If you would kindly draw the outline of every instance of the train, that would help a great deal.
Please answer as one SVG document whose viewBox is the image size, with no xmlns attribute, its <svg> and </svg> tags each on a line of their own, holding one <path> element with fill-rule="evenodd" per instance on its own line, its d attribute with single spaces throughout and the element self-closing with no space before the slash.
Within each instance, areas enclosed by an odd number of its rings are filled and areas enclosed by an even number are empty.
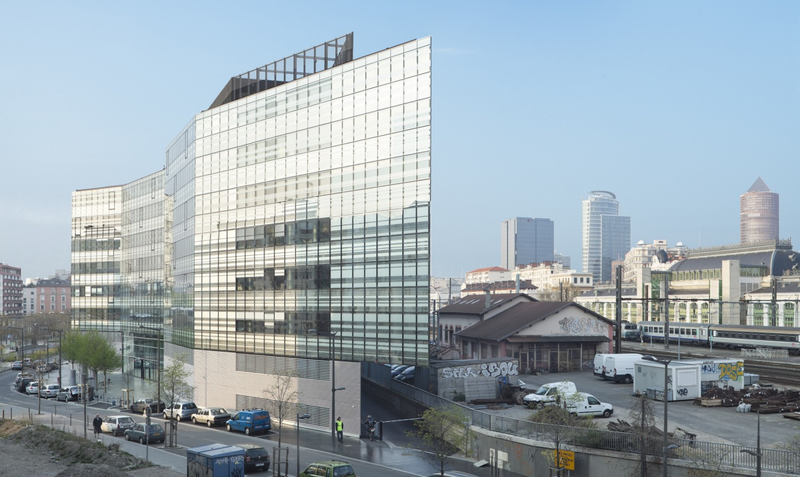
<svg viewBox="0 0 800 477">
<path fill-rule="evenodd" d="M 680 340 L 681 344 L 737 349 L 742 348 L 772 348 L 787 349 L 792 355 L 800 355 L 800 327 L 780 327 L 733 325 L 705 324 L 677 322 L 670 322 L 669 340 L 676 343 Z M 663 342 L 665 323 L 660 321 L 643 321 L 638 323 L 641 341 Z"/>
</svg>

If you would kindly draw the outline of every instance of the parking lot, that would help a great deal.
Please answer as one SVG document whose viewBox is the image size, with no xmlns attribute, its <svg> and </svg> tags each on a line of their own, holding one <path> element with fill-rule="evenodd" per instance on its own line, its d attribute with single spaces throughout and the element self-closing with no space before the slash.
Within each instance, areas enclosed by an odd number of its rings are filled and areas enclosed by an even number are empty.
<svg viewBox="0 0 800 477">
<path fill-rule="evenodd" d="M 670 401 L 668 405 L 669 432 L 673 432 L 676 426 L 696 435 L 698 440 L 752 446 L 756 446 L 756 413 L 737 413 L 735 407 L 705 407 L 693 405 L 691 401 Z M 627 420 L 628 411 L 639 402 L 639 398 L 632 396 L 633 385 L 605 381 L 593 375 L 592 371 L 520 376 L 532 393 L 542 384 L 560 381 L 571 381 L 575 383 L 578 391 L 590 393 L 602 401 L 613 405 L 615 414 L 609 419 L 597 418 L 598 425 L 602 428 L 606 427 L 607 422 L 619 419 Z M 761 415 L 761 441 L 763 446 L 769 446 L 777 442 L 783 442 L 795 435 L 800 435 L 800 421 L 783 418 L 782 414 Z M 524 406 L 516 405 L 507 410 L 486 411 L 523 420 L 533 412 Z M 657 400 L 654 404 L 658 427 L 663 427 L 663 403 Z"/>
</svg>

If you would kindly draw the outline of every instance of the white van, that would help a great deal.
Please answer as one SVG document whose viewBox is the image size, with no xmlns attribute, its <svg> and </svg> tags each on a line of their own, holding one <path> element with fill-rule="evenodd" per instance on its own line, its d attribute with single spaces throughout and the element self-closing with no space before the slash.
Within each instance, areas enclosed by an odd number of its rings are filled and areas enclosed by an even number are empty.
<svg viewBox="0 0 800 477">
<path fill-rule="evenodd" d="M 633 383 L 634 369 L 634 363 L 644 358 L 642 354 L 626 353 L 624 354 L 619 354 L 607 355 L 605 362 L 604 379 L 612 380 L 616 382 L 623 382 L 627 384 Z"/>
<path fill-rule="evenodd" d="M 577 392 L 566 397 L 566 402 L 565 409 L 574 415 L 583 416 L 595 416 L 610 417 L 613 413 L 613 405 L 600 402 L 597 398 L 590 394 L 582 392 Z"/>
<path fill-rule="evenodd" d="M 619 356 L 632 356 L 639 357 L 636 359 L 641 359 L 642 355 L 634 353 L 610 353 L 604 354 L 595 355 L 594 368 L 594 375 L 601 377 L 605 380 L 608 379 L 613 379 L 613 371 L 609 376 L 608 371 L 609 369 L 613 370 L 613 367 L 610 367 L 609 360 Z"/>
<path fill-rule="evenodd" d="M 542 408 L 546 405 L 556 403 L 558 397 L 571 394 L 576 393 L 577 389 L 574 383 L 569 381 L 556 382 L 544 384 L 534 393 L 526 395 L 522 401 L 530 408 Z"/>
</svg>

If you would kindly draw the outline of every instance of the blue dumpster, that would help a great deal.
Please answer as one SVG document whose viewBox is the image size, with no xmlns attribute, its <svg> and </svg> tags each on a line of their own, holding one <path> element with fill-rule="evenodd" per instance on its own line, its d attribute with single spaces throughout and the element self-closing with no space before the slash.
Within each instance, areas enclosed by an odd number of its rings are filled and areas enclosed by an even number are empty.
<svg viewBox="0 0 800 477">
<path fill-rule="evenodd" d="M 186 453 L 187 457 L 187 477 L 244 477 L 244 468 L 245 450 L 240 447 L 221 444 L 217 443 L 199 447 L 187 449 Z"/>
</svg>

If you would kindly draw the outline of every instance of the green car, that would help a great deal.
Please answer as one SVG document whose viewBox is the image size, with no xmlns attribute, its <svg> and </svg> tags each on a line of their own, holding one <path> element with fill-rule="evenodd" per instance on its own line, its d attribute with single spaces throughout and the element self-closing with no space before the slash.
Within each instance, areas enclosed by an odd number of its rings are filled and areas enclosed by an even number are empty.
<svg viewBox="0 0 800 477">
<path fill-rule="evenodd" d="M 357 477 L 352 467 L 349 463 L 341 461 L 321 461 L 312 463 L 303 471 L 299 475 L 299 477 Z"/>
</svg>

